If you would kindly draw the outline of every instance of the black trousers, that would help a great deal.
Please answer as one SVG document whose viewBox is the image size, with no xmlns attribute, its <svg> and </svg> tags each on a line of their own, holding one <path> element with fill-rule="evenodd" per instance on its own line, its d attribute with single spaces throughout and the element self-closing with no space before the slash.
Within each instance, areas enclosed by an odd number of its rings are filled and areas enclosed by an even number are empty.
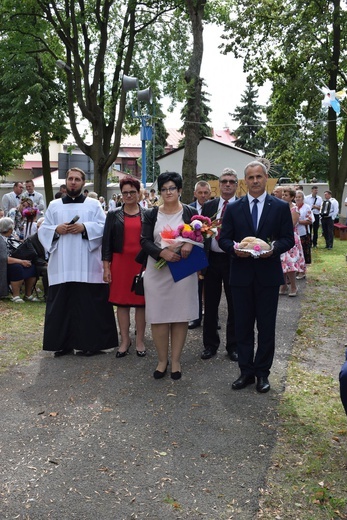
<svg viewBox="0 0 347 520">
<path fill-rule="evenodd" d="M 199 321 L 202 322 L 202 318 L 203 302 L 203 296 L 204 280 L 200 280 L 199 278 L 198 286 L 198 290 L 199 306 Z"/>
<path fill-rule="evenodd" d="M 203 326 L 203 343 L 205 349 L 209 349 L 215 352 L 219 347 L 220 343 L 220 339 L 218 331 L 218 312 L 223 286 L 227 302 L 228 313 L 226 327 L 226 349 L 229 354 L 237 349 L 235 334 L 235 326 L 234 311 L 231 290 L 229 282 L 230 270 L 230 260 L 227 254 L 209 251 L 209 265 L 204 280 L 204 297 L 205 307 Z"/>
<path fill-rule="evenodd" d="M 238 350 L 238 359 L 240 370 L 242 375 L 254 375 L 258 377 L 268 377 L 273 360 L 275 348 L 275 330 L 278 300 L 278 286 L 263 286 L 255 279 L 253 283 L 245 287 L 232 287 L 232 292 L 234 300 L 236 331 L 236 335 Z M 257 348 L 255 353 L 255 324 L 258 332 L 257 343 Z"/>
<path fill-rule="evenodd" d="M 318 214 L 314 214 L 314 219 L 315 219 L 310 228 L 311 234 L 311 244 L 314 248 L 315 247 L 317 246 L 318 236 L 318 231 L 320 223 L 320 215 Z"/>
<path fill-rule="evenodd" d="M 322 220 L 322 228 L 326 244 L 326 247 L 333 247 L 334 233 L 334 223 L 331 217 L 323 217 Z"/>
</svg>

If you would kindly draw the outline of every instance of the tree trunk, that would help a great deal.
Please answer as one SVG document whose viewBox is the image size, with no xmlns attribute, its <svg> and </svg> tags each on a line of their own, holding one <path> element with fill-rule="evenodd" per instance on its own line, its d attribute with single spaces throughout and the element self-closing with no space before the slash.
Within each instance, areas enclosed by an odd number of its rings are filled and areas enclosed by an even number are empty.
<svg viewBox="0 0 347 520">
<path fill-rule="evenodd" d="M 50 164 L 49 142 L 47 136 L 43 136 L 41 132 L 40 138 L 41 142 L 42 171 L 43 173 L 46 207 L 52 199 L 53 201 L 53 193 L 51 173 Z"/>
<path fill-rule="evenodd" d="M 185 143 L 184 154 L 182 168 L 183 184 L 182 201 L 189 204 L 192 200 L 197 171 L 197 151 L 199 143 L 199 128 L 201 109 L 201 94 L 202 80 L 200 77 L 200 72 L 203 53 L 203 26 L 202 22 L 206 0 L 186 0 L 190 21 L 192 26 L 193 42 L 193 50 L 188 69 L 185 75 L 185 80 L 187 84 L 187 120 L 184 125 Z"/>
</svg>

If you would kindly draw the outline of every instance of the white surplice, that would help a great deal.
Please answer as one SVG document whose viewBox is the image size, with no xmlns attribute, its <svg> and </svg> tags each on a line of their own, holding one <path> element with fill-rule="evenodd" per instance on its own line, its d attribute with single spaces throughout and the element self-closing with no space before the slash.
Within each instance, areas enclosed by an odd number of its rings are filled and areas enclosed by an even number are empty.
<svg viewBox="0 0 347 520">
<path fill-rule="evenodd" d="M 49 285 L 55 285 L 68 282 L 103 283 L 103 271 L 101 257 L 101 250 L 102 238 L 105 220 L 105 214 L 99 202 L 93 198 L 87 197 L 83 203 L 73 203 L 63 204 L 62 199 L 57 199 L 51 202 L 45 214 L 45 219 L 38 231 L 40 241 L 49 254 L 48 271 Z M 77 214 L 80 218 L 77 223 L 83 223 L 86 229 L 88 238 L 82 238 L 82 234 L 71 234 L 61 235 L 58 239 L 54 240 L 56 229 L 59 224 L 70 222 Z"/>
</svg>

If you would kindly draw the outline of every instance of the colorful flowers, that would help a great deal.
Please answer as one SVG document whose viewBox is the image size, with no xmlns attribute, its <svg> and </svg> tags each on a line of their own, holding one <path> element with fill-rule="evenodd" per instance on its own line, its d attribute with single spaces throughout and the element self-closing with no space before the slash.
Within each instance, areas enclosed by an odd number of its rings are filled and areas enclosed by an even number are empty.
<svg viewBox="0 0 347 520">
<path fill-rule="evenodd" d="M 191 217 L 191 222 L 188 224 L 181 224 L 175 231 L 170 228 L 165 228 L 160 234 L 164 248 L 165 244 L 177 246 L 176 252 L 179 252 L 184 242 L 188 242 L 203 248 L 204 239 L 214 236 L 217 230 L 212 228 L 213 223 L 210 218 L 200 215 L 195 215 Z M 161 257 L 154 265 L 155 269 L 160 269 L 166 265 L 166 261 Z"/>
<path fill-rule="evenodd" d="M 36 207 L 27 207 L 22 210 L 22 216 L 25 217 L 35 217 L 39 211 Z"/>
</svg>

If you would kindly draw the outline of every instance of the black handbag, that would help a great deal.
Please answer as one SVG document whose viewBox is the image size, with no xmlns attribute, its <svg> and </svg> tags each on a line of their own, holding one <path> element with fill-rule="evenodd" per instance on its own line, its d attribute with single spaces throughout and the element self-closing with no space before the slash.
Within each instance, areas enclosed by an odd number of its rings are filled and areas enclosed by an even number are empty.
<svg viewBox="0 0 347 520">
<path fill-rule="evenodd" d="M 144 274 L 144 266 L 142 266 L 140 273 L 136 275 L 135 276 L 132 283 L 131 291 L 136 293 L 136 295 L 140 296 L 144 296 L 144 282 L 143 278 Z"/>
<path fill-rule="evenodd" d="M 18 259 L 25 260 L 29 260 L 33 262 L 37 259 L 39 255 L 30 240 L 27 239 L 15 248 L 13 248 L 13 249 L 10 256 L 11 256 Z"/>
</svg>

